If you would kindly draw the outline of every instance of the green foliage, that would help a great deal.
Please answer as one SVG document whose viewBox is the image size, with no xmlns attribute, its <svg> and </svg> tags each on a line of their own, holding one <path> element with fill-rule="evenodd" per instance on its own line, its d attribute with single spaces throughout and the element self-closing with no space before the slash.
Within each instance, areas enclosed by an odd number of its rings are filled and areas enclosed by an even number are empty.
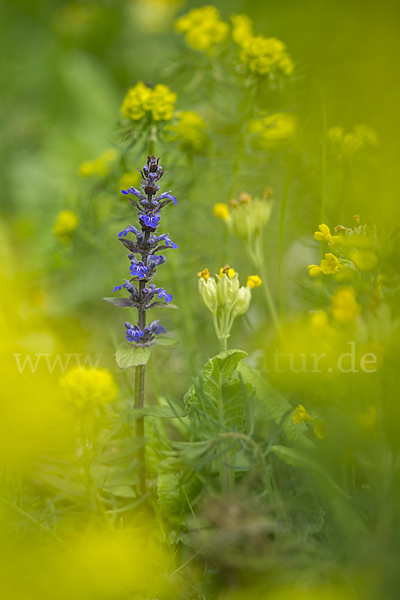
<svg viewBox="0 0 400 600">
<path fill-rule="evenodd" d="M 134 344 L 130 343 L 124 343 L 119 346 L 115 354 L 115 359 L 118 366 L 122 369 L 126 369 L 130 367 L 135 367 L 141 365 L 146 365 L 149 360 L 151 353 L 150 347 L 135 346 Z"/>
</svg>

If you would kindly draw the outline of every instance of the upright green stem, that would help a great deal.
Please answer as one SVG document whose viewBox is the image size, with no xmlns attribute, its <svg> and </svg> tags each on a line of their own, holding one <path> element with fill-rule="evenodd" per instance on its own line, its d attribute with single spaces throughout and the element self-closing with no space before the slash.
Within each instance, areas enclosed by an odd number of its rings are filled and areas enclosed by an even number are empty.
<svg viewBox="0 0 400 600">
<path fill-rule="evenodd" d="M 325 105 L 323 96 L 321 88 L 319 88 L 320 95 L 321 99 L 322 115 L 323 119 L 322 144 L 322 170 L 321 193 L 321 205 L 320 216 L 321 224 L 325 223 L 326 215 L 326 191 L 327 169 L 327 118 Z M 325 244 L 322 240 L 321 245 L 321 258 L 324 258 L 325 252 Z"/>
<path fill-rule="evenodd" d="M 279 228 L 279 305 L 280 323 L 283 324 L 284 304 L 283 274 L 283 238 L 284 224 L 287 204 L 294 160 L 294 152 L 293 156 L 289 163 L 286 175 L 283 193 L 282 197 Z"/>
<path fill-rule="evenodd" d="M 143 496 L 146 492 L 146 452 L 144 442 L 145 431 L 144 430 L 144 417 L 136 418 L 136 435 L 138 439 L 142 440 L 143 444 L 139 447 L 137 455 L 138 461 L 138 467 L 139 489 Z M 140 365 L 135 368 L 135 409 L 143 409 L 144 405 L 145 373 L 145 365 Z M 140 307 L 138 317 L 138 325 L 143 332 L 146 324 L 146 314 L 144 309 Z M 139 301 L 140 303 L 143 291 L 145 286 L 145 282 L 141 281 L 139 283 Z"/>
</svg>

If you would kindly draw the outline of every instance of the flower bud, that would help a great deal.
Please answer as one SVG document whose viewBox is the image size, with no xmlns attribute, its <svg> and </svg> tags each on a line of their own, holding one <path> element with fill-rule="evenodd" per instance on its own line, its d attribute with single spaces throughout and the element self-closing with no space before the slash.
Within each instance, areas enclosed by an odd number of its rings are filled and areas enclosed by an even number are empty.
<svg viewBox="0 0 400 600">
<path fill-rule="evenodd" d="M 228 310 L 230 310 L 234 304 L 236 300 L 239 289 L 239 284 L 238 275 L 236 272 L 231 279 L 227 274 L 223 274 L 218 283 L 218 295 L 220 303 Z"/>
<path fill-rule="evenodd" d="M 199 280 L 199 292 L 201 297 L 204 304 L 211 312 L 215 312 L 217 308 L 218 304 L 218 297 L 217 286 L 214 278 L 210 278 L 206 281 L 204 278 L 200 277 Z"/>
<path fill-rule="evenodd" d="M 238 291 L 236 298 L 236 301 L 233 307 L 232 312 L 232 319 L 246 312 L 249 306 L 251 298 L 251 294 L 250 287 L 246 287 L 242 286 Z"/>
</svg>

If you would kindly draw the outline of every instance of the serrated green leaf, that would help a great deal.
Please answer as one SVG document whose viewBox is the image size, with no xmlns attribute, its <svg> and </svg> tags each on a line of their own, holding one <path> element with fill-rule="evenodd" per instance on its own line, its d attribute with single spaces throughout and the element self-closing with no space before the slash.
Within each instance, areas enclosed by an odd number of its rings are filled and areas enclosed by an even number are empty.
<svg viewBox="0 0 400 600">
<path fill-rule="evenodd" d="M 119 346 L 116 351 L 115 355 L 115 359 L 117 364 L 119 368 L 124 369 L 141 365 L 146 365 L 151 355 L 151 351 L 150 347 L 146 346 L 145 347 L 137 346 L 131 343 L 126 343 Z"/>
<path fill-rule="evenodd" d="M 314 449 L 315 445 L 304 433 L 307 429 L 306 425 L 302 423 L 295 425 L 292 420 L 292 407 L 288 401 L 276 390 L 258 373 L 246 364 L 241 361 L 237 369 L 245 382 L 252 384 L 256 391 L 256 397 L 264 406 L 273 420 L 284 430 L 288 438 L 297 446 L 304 449 Z"/>
<path fill-rule="evenodd" d="M 166 346 L 174 346 L 180 343 L 176 340 L 175 339 L 163 336 L 158 336 L 156 339 L 156 343 L 157 345 Z"/>
<path fill-rule="evenodd" d="M 307 468 L 316 478 L 321 480 L 328 485 L 332 492 L 335 492 L 348 500 L 350 497 L 346 494 L 326 471 L 325 467 L 316 459 L 303 451 L 278 445 L 276 445 L 271 447 L 271 451 L 273 452 L 282 460 L 287 464 L 293 466 Z"/>
</svg>

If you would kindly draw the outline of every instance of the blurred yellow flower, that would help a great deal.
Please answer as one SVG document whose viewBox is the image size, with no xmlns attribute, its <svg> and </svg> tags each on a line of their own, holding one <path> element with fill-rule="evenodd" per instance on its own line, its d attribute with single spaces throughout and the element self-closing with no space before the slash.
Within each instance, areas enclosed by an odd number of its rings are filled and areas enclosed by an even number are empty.
<svg viewBox="0 0 400 600">
<path fill-rule="evenodd" d="M 235 271 L 234 269 L 229 267 L 229 265 L 224 266 L 226 267 L 221 267 L 219 271 L 219 277 L 222 278 L 224 274 L 228 276 L 230 277 L 228 278 L 233 278 L 234 274 L 235 276 Z"/>
<path fill-rule="evenodd" d="M 240 14 L 231 16 L 232 26 L 232 38 L 237 44 L 241 46 L 245 46 L 253 37 L 253 22 L 246 14 Z"/>
<path fill-rule="evenodd" d="M 77 408 L 83 408 L 92 405 L 104 405 L 115 401 L 118 394 L 118 387 L 110 372 L 104 369 L 96 368 L 82 368 L 77 366 L 68 371 L 60 380 L 60 386 L 64 393 L 67 400 Z"/>
<path fill-rule="evenodd" d="M 204 279 L 206 282 L 210 277 L 210 273 L 208 269 L 209 268 L 205 268 L 204 270 L 198 273 L 197 272 L 198 277 Z"/>
<path fill-rule="evenodd" d="M 289 76 L 293 71 L 294 67 L 293 62 L 286 50 L 286 45 L 281 41 L 275 38 L 266 38 L 261 35 L 248 39 L 239 55 L 240 61 L 246 64 L 252 72 L 262 75 L 268 74 L 272 72 L 277 72 L 283 75 Z"/>
<path fill-rule="evenodd" d="M 353 287 L 349 286 L 341 286 L 335 290 L 330 309 L 334 318 L 338 321 L 344 323 L 348 323 L 354 320 L 361 312 L 361 308 L 356 299 L 356 293 Z"/>
<path fill-rule="evenodd" d="M 294 411 L 292 416 L 292 420 L 294 424 L 298 424 L 304 421 L 312 421 L 312 418 L 307 412 L 303 405 L 298 405 L 296 409 Z"/>
<path fill-rule="evenodd" d="M 379 144 L 378 137 L 375 131 L 366 125 L 355 125 L 352 131 L 345 134 L 343 127 L 339 126 L 332 127 L 328 132 L 328 138 L 332 145 L 332 148 L 335 153 L 342 154 L 349 158 L 353 157 L 361 150 L 375 147 Z"/>
<path fill-rule="evenodd" d="M 362 429 L 372 429 L 376 425 L 378 418 L 378 414 L 377 409 L 372 405 L 368 405 L 368 412 L 360 413 L 356 418 L 356 422 L 358 426 Z"/>
<path fill-rule="evenodd" d="M 179 142 L 183 149 L 189 151 L 199 151 L 204 148 L 207 143 L 206 124 L 204 120 L 200 115 L 193 111 L 179 111 L 174 117 L 174 122 L 167 127 L 171 140 Z"/>
<path fill-rule="evenodd" d="M 92 161 L 86 161 L 82 163 L 79 168 L 79 172 L 80 176 L 84 177 L 97 176 L 104 177 L 108 175 L 110 171 L 110 163 L 115 162 L 118 157 L 118 152 L 114 149 L 109 149 L 96 158 Z"/>
<path fill-rule="evenodd" d="M 254 120 L 249 123 L 249 132 L 253 134 L 259 134 L 252 143 L 261 147 L 267 147 L 273 143 L 280 142 L 291 138 L 294 134 L 296 126 L 296 121 L 294 115 L 290 113 L 277 113 L 260 119 Z"/>
<path fill-rule="evenodd" d="M 196 50 L 212 52 L 218 44 L 224 41 L 227 37 L 229 30 L 229 25 L 225 22 L 221 20 L 219 12 L 217 8 L 213 6 L 207 6 L 202 8 L 194 9 L 180 18 L 175 23 L 175 29 L 179 32 L 185 34 L 185 39 L 189 46 Z"/>
<path fill-rule="evenodd" d="M 367 250 L 363 250 L 358 252 L 357 251 L 353 251 L 350 256 L 351 259 L 358 269 L 362 271 L 372 270 L 377 266 L 378 259 L 375 253 L 371 251 Z"/>
<path fill-rule="evenodd" d="M 129 89 L 123 101 L 121 108 L 122 116 L 127 119 L 136 120 L 142 119 L 147 113 L 151 113 L 152 118 L 156 121 L 167 121 L 171 119 L 178 94 L 172 92 L 166 85 L 160 84 L 156 85 L 154 89 L 147 87 L 143 82 L 139 81 L 135 86 Z"/>
<path fill-rule="evenodd" d="M 228 205 L 223 203 L 216 203 L 213 208 L 213 212 L 214 216 L 218 218 L 223 220 L 228 218 L 230 214 Z"/>
<path fill-rule="evenodd" d="M 261 286 L 262 282 L 261 278 L 257 275 L 251 275 L 253 276 L 249 276 L 247 280 L 246 287 L 248 287 L 251 289 Z"/>
<path fill-rule="evenodd" d="M 314 432 L 319 439 L 323 439 L 325 438 L 327 434 L 326 429 L 326 424 L 325 422 L 321 420 L 317 420 L 314 428 Z"/>
<path fill-rule="evenodd" d="M 308 265 L 309 274 L 312 278 L 318 276 L 323 273 L 327 275 L 336 273 L 339 269 L 340 265 L 339 261 L 336 256 L 331 253 L 325 254 L 325 259 L 322 260 L 320 266 L 316 265 Z"/>
<path fill-rule="evenodd" d="M 138 170 L 131 172 L 127 172 L 122 175 L 118 183 L 118 191 L 126 190 L 130 187 L 135 187 L 140 185 L 141 180 L 141 176 Z M 121 199 L 128 200 L 127 196 L 121 193 Z"/>
<path fill-rule="evenodd" d="M 79 219 L 78 215 L 74 212 L 69 210 L 62 210 L 59 214 L 53 228 L 54 235 L 64 244 L 68 244 L 71 239 L 73 233 L 77 228 L 79 223 Z"/>
<path fill-rule="evenodd" d="M 332 243 L 333 237 L 330 232 L 330 231 L 329 227 L 325 224 L 321 224 L 320 226 L 319 224 L 319 231 L 314 233 L 314 239 L 318 241 L 325 241 L 329 243 Z"/>
</svg>

